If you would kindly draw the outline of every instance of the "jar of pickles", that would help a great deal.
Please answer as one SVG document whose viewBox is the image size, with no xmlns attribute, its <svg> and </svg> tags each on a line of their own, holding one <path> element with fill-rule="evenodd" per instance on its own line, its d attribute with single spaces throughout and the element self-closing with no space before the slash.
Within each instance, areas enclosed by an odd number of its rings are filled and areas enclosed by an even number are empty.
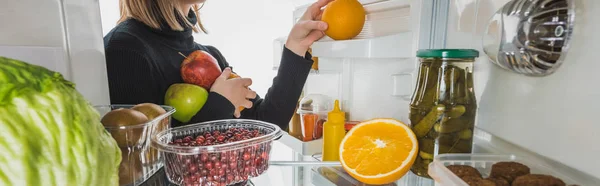
<svg viewBox="0 0 600 186">
<path fill-rule="evenodd" d="M 419 142 L 419 154 L 411 169 L 414 174 L 424 177 L 429 177 L 427 172 L 428 166 L 436 155 L 447 153 L 471 153 L 472 148 L 474 123 L 477 107 L 473 84 L 473 63 L 480 53 L 476 50 L 466 49 L 429 49 L 417 51 L 417 55 L 420 59 L 420 63 L 417 83 L 410 104 L 410 116 L 411 127 Z"/>
</svg>

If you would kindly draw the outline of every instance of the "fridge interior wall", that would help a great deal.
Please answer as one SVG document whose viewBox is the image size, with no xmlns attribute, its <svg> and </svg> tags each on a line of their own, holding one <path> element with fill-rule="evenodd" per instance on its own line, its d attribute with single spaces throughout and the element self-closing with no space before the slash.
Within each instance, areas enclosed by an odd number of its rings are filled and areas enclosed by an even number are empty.
<svg viewBox="0 0 600 186">
<path fill-rule="evenodd" d="M 108 82 L 107 80 L 99 5 L 97 0 L 76 1 L 72 0 L 46 0 L 42 1 L 32 0 L 10 0 L 0 7 L 0 46 L 0 56 L 4 56 L 43 66 L 47 68 L 61 73 L 67 79 L 74 82 L 78 91 L 94 105 L 109 104 Z"/>
<path fill-rule="evenodd" d="M 319 58 L 319 71 L 310 75 L 305 86 L 304 95 L 311 94 L 324 94 L 334 99 L 339 99 L 343 110 L 348 113 L 347 120 L 362 121 L 375 118 L 392 117 L 408 123 L 408 105 L 413 89 L 415 64 L 414 51 L 429 44 L 429 35 L 432 7 L 430 2 L 403 0 L 392 0 L 388 1 L 376 0 L 359 0 L 365 7 L 367 14 L 367 20 L 361 34 L 352 40 L 340 41 L 335 41 L 327 37 L 312 45 L 313 55 Z M 306 6 L 297 8 L 294 14 L 294 22 L 302 15 Z"/>
<path fill-rule="evenodd" d="M 504 70 L 490 62 L 482 49 L 482 36 L 487 26 L 488 19 L 509 0 L 450 0 L 449 5 L 447 29 L 445 48 L 473 48 L 479 50 L 482 56 L 476 61 L 474 70 L 476 91 L 479 103 L 477 126 L 499 137 L 542 155 L 565 164 L 600 179 L 600 161 L 596 161 L 600 150 L 599 144 L 600 136 L 594 132 L 600 130 L 596 116 L 600 108 L 598 100 L 600 89 L 594 81 L 600 68 L 600 63 L 597 63 L 597 44 L 600 38 L 596 32 L 600 27 L 596 19 L 600 14 L 600 2 L 575 0 L 576 15 L 574 32 L 572 36 L 572 42 L 563 64 L 555 73 L 544 77 L 529 77 Z"/>
</svg>

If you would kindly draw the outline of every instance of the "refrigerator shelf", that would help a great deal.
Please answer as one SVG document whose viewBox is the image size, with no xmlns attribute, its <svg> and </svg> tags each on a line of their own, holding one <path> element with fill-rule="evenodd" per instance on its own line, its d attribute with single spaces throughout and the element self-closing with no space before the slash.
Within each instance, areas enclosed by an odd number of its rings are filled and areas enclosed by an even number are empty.
<svg viewBox="0 0 600 186">
<path fill-rule="evenodd" d="M 412 32 L 404 32 L 392 35 L 365 39 L 360 39 L 340 41 L 333 41 L 327 38 L 322 39 L 322 41 L 315 42 L 312 47 L 313 52 L 313 56 L 328 58 L 410 58 L 414 56 L 412 41 L 413 41 L 413 37 Z"/>
<path fill-rule="evenodd" d="M 552 160 L 542 155 L 533 152 L 516 144 L 511 143 L 480 129 L 476 128 L 474 133 L 474 137 L 473 153 L 478 154 L 490 154 L 502 156 L 502 155 L 520 157 L 525 157 L 550 168 L 557 174 L 570 178 L 582 185 L 597 185 L 600 180 L 590 175 L 567 166 L 557 161 Z M 323 186 L 352 185 L 369 186 L 353 178 L 348 174 L 339 166 L 322 166 L 320 167 L 309 164 L 311 168 L 311 182 L 316 185 Z M 436 186 L 441 184 L 433 182 L 433 180 L 417 176 L 409 171 L 407 174 L 397 181 L 385 186 Z M 321 161 L 320 156 L 312 156 L 317 161 Z"/>
</svg>

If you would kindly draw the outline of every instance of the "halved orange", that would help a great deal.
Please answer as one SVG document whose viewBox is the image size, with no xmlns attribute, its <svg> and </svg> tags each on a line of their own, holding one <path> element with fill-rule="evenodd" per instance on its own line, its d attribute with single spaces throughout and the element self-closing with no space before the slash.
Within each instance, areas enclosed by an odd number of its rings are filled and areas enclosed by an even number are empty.
<svg viewBox="0 0 600 186">
<path fill-rule="evenodd" d="M 393 119 L 373 119 L 359 124 L 352 128 L 345 136 L 340 145 L 340 161 L 342 166 L 346 172 L 356 179 L 366 184 L 379 185 L 391 183 L 399 179 L 407 173 L 417 157 L 418 147 L 418 142 L 414 133 L 408 126 L 400 121 Z"/>
</svg>

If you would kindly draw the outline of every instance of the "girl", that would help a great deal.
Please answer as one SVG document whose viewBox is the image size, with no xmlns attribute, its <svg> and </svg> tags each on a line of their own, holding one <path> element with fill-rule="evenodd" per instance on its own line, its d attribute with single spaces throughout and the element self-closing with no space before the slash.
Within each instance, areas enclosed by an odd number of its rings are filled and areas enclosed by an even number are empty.
<svg viewBox="0 0 600 186">
<path fill-rule="evenodd" d="M 193 123 L 223 119 L 241 118 L 261 120 L 279 125 L 282 129 L 286 128 L 291 118 L 313 62 L 310 55 L 307 51 L 311 44 L 324 36 L 324 32 L 327 28 L 327 24 L 319 20 L 322 13 L 321 8 L 333 0 L 320 0 L 312 5 L 292 29 L 288 37 L 282 56 L 280 67 L 271 87 L 264 98 L 257 96 L 255 92 L 245 88 L 252 84 L 251 79 L 247 78 L 227 79 L 232 72 L 227 61 L 215 47 L 195 43 L 192 34 L 200 32 L 206 32 L 198 16 L 199 4 L 206 0 L 120 0 L 121 18 L 118 25 L 107 34 L 104 39 L 111 100 L 112 104 L 135 104 L 147 102 L 158 104 L 164 104 L 164 95 L 170 85 L 183 82 L 180 72 L 180 66 L 183 60 L 179 52 L 187 55 L 196 50 L 206 51 L 216 58 L 223 72 L 210 89 L 208 99 L 204 106 L 188 123 Z M 246 108 L 240 113 L 237 108 L 241 106 Z M 174 120 L 174 127 L 182 124 Z M 251 43 L 244 43 L 250 47 Z"/>
</svg>

